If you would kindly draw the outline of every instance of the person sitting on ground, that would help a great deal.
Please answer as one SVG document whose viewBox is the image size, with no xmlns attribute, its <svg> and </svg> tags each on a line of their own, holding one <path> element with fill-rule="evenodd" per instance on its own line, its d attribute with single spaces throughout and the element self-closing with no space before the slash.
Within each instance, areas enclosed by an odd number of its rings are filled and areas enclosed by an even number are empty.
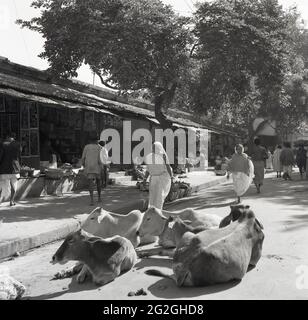
<svg viewBox="0 0 308 320">
<path fill-rule="evenodd" d="M 4 181 L 4 185 L 5 184 L 9 183 L 11 193 L 10 194 L 10 206 L 15 206 L 15 198 L 17 190 L 18 184 L 18 180 L 20 177 L 20 169 L 21 169 L 19 160 L 20 158 L 21 147 L 19 143 L 15 139 L 16 135 L 13 133 L 7 135 L 5 140 L 0 146 L 0 182 Z"/>
<path fill-rule="evenodd" d="M 295 164 L 293 150 L 292 152 L 291 145 L 289 142 L 285 142 L 284 145 L 284 147 L 280 155 L 280 159 L 283 169 L 283 178 L 286 180 L 292 180 L 292 168 L 294 165 Z"/>
</svg>

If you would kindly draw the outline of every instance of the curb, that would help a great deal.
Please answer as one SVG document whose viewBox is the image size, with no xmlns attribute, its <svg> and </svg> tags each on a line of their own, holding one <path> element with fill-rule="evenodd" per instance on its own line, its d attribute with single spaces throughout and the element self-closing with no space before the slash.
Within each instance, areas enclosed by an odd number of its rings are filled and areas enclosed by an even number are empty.
<svg viewBox="0 0 308 320">
<path fill-rule="evenodd" d="M 71 218 L 72 221 L 65 224 L 52 230 L 39 234 L 24 238 L 17 239 L 5 241 L 0 244 L 0 260 L 8 258 L 12 256 L 17 252 L 22 253 L 29 250 L 63 239 L 70 233 L 78 230 L 83 220 L 75 218 Z M 147 200 L 143 199 L 139 199 L 126 203 L 128 204 L 112 208 L 112 211 L 118 214 L 125 214 L 133 210 L 138 210 L 145 211 L 147 207 Z M 192 193 L 195 193 L 207 188 L 215 186 L 227 181 L 226 177 L 222 177 L 221 179 L 217 179 L 197 186 L 192 187 Z M 108 206 L 106 208 L 108 211 Z"/>
<path fill-rule="evenodd" d="M 17 239 L 4 241 L 0 243 L 0 260 L 8 258 L 12 256 L 17 253 L 22 253 L 29 250 L 63 239 L 69 234 L 76 231 L 80 228 L 80 224 L 86 219 L 78 218 L 71 218 L 71 221 L 66 223 L 65 224 L 54 229 L 43 233 L 24 238 Z M 118 214 L 125 214 L 133 210 L 138 210 L 145 211 L 147 207 L 147 201 L 143 199 L 139 199 L 128 202 L 125 206 L 123 205 L 116 207 L 112 208 L 112 211 Z M 105 208 L 108 210 L 108 207 Z"/>
<path fill-rule="evenodd" d="M 194 186 L 192 188 L 192 193 L 196 193 L 202 190 L 219 185 L 225 182 L 228 182 L 228 180 L 226 176 L 222 176 L 221 178 L 218 178 L 212 181 L 207 182 L 200 185 Z"/>
</svg>

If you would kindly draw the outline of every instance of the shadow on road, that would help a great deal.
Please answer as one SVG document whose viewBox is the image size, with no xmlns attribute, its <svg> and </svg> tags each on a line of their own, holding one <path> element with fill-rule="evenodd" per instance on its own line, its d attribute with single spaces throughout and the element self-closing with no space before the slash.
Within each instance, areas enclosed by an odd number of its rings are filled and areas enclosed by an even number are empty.
<svg viewBox="0 0 308 320">
<path fill-rule="evenodd" d="M 170 279 L 160 279 L 155 284 L 151 285 L 148 289 L 155 297 L 159 298 L 168 299 L 191 298 L 209 295 L 212 294 L 228 290 L 238 285 L 242 281 L 232 281 L 228 283 L 217 285 L 208 286 L 206 287 L 180 288 L 176 286 L 175 282 Z"/>
<path fill-rule="evenodd" d="M 138 270 L 149 267 L 158 267 L 171 268 L 172 266 L 172 259 L 165 258 L 161 258 L 157 257 L 158 258 L 149 258 L 143 259 L 135 265 L 135 268 Z"/>
<path fill-rule="evenodd" d="M 61 291 L 50 293 L 43 294 L 39 296 L 24 297 L 24 299 L 29 300 L 47 300 L 57 298 L 63 295 L 70 293 L 79 293 L 81 292 L 94 290 L 99 288 L 98 286 L 94 284 L 91 280 L 87 279 L 85 283 L 81 284 L 77 283 L 76 276 L 73 276 L 71 282 L 68 286 L 68 288 L 66 288 Z"/>
</svg>

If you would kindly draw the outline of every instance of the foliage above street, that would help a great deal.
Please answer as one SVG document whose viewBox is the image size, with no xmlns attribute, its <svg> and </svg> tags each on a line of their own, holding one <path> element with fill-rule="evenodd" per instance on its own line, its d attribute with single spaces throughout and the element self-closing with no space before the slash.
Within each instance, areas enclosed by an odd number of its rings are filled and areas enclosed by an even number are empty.
<svg viewBox="0 0 308 320">
<path fill-rule="evenodd" d="M 276 120 L 280 130 L 296 130 L 304 120 L 307 110 L 308 96 L 304 79 L 304 69 L 308 59 L 308 34 L 300 24 L 300 17 L 296 9 L 285 10 L 279 5 L 277 0 L 217 0 L 198 4 L 197 9 L 192 18 L 182 17 L 175 13 L 171 7 L 165 5 L 159 0 L 36 0 L 32 5 L 41 11 L 41 15 L 29 21 L 18 21 L 23 26 L 41 33 L 45 40 L 44 50 L 40 56 L 48 60 L 51 72 L 55 75 L 65 77 L 75 77 L 81 64 L 87 64 L 105 86 L 137 96 L 142 96 L 154 101 L 157 119 L 165 126 L 169 126 L 164 115 L 164 110 L 171 106 L 185 109 L 206 117 L 207 120 L 253 135 L 252 122 L 256 117 L 263 117 L 267 121 Z"/>
<path fill-rule="evenodd" d="M 298 54 L 298 42 L 301 36 L 301 30 L 297 27 L 298 15 L 295 9 L 285 12 L 276 0 L 262 0 L 258 1 L 248 0 L 239 1 L 217 0 L 210 3 L 205 2 L 201 4 L 196 14 L 196 24 L 195 33 L 200 42 L 196 54 L 203 61 L 198 80 L 194 85 L 192 97 L 195 105 L 199 110 L 205 110 L 218 121 L 225 122 L 247 129 L 256 117 L 261 117 L 272 120 L 284 120 L 288 118 L 288 113 L 294 117 L 294 104 L 290 109 L 289 104 L 295 102 L 287 94 L 293 95 L 295 92 L 286 91 L 284 86 L 287 81 L 286 76 L 302 71 L 303 67 L 302 57 Z M 287 118 L 281 119 L 281 115 L 285 114 Z"/>
</svg>

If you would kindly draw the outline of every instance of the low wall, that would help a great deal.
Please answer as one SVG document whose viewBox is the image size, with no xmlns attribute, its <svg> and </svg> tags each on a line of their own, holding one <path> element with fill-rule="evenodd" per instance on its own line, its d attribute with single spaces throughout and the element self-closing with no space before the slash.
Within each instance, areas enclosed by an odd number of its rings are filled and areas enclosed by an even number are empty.
<svg viewBox="0 0 308 320">
<path fill-rule="evenodd" d="M 16 196 L 16 200 L 23 200 L 26 198 L 33 198 L 48 195 L 60 195 L 71 192 L 85 190 L 88 184 L 86 177 L 83 175 L 78 175 L 76 176 L 72 175 L 70 176 L 64 177 L 58 180 L 47 178 L 44 176 L 23 178 L 22 176 L 18 181 L 18 188 Z M 0 181 L 0 203 L 2 202 L 9 201 L 10 195 L 10 186 L 9 181 Z"/>
</svg>

